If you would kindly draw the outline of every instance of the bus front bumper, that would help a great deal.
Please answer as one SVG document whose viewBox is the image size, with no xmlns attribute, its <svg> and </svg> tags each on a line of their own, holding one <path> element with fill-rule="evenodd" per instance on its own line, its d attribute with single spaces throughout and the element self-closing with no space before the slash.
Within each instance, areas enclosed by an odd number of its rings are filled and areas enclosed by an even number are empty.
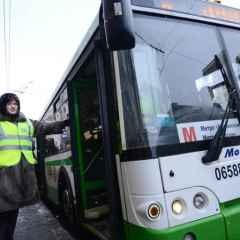
<svg viewBox="0 0 240 240">
<path fill-rule="evenodd" d="M 225 224 L 223 214 L 219 214 L 214 216 L 199 220 L 186 224 L 181 225 L 162 230 L 156 230 L 142 227 L 131 224 L 125 222 L 126 239 L 129 240 L 137 239 L 138 240 L 185 240 L 187 234 L 192 234 L 196 238 L 193 240 L 226 240 Z M 240 218 L 239 221 L 240 224 Z M 240 240 L 240 235 L 239 238 Z"/>
</svg>

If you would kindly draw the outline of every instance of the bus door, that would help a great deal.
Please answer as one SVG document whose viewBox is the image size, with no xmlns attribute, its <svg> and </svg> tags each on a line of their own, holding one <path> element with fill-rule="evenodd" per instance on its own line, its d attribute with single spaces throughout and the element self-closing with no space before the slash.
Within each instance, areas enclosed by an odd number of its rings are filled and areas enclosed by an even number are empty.
<svg viewBox="0 0 240 240">
<path fill-rule="evenodd" d="M 83 219 L 87 220 L 90 219 L 98 219 L 108 211 L 106 204 L 106 199 L 104 177 L 104 170 L 103 147 L 102 140 L 102 128 L 100 120 L 99 107 L 99 101 L 96 78 L 76 78 L 69 86 L 69 90 L 71 98 L 70 108 L 71 108 L 70 112 L 73 129 L 72 134 L 73 149 L 75 178 L 76 186 L 78 194 L 80 211 Z"/>
</svg>

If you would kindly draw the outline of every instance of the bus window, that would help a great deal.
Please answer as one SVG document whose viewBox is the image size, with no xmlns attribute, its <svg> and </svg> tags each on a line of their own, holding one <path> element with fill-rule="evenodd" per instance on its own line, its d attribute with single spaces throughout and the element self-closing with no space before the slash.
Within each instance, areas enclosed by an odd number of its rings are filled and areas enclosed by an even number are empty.
<svg viewBox="0 0 240 240">
<path fill-rule="evenodd" d="M 62 132 L 58 134 L 54 134 L 46 135 L 45 138 L 45 156 L 49 156 L 65 152 L 71 150 L 70 131 L 70 128 L 71 127 L 67 126 L 66 127 L 62 129 Z M 68 102 L 66 98 L 61 97 L 56 103 L 53 108 L 49 109 L 48 115 L 47 113 L 46 116 L 45 120 L 49 122 L 62 121 L 68 119 L 69 112 L 68 107 Z M 66 92 L 63 93 L 66 94 Z"/>
</svg>

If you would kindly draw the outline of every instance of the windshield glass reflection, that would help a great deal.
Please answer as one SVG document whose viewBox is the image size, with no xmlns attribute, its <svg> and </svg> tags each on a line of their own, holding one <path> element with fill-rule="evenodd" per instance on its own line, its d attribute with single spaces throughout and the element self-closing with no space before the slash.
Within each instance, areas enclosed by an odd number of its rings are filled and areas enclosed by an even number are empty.
<svg viewBox="0 0 240 240">
<path fill-rule="evenodd" d="M 122 73 L 121 81 L 126 81 L 123 91 L 123 98 L 125 126 L 127 148 L 132 148 L 146 146 L 166 145 L 180 143 L 206 140 L 212 139 L 223 116 L 229 98 L 226 83 L 219 68 L 206 75 L 203 71 L 213 59 L 215 55 L 221 55 L 222 47 L 218 40 L 216 32 L 217 27 L 183 21 L 171 20 L 166 18 L 146 17 L 139 15 L 135 15 L 136 35 L 136 48 L 130 53 L 122 52 L 119 57 L 121 64 L 131 61 L 133 65 L 133 69 L 119 66 Z M 229 126 L 227 130 L 226 136 L 240 136 L 240 131 L 237 120 L 233 114 L 229 121 Z M 233 49 L 230 45 L 230 33 L 226 33 L 222 30 L 226 42 L 229 42 L 234 68 L 239 78 L 239 63 L 236 62 L 237 49 Z M 239 43 L 240 34 L 235 31 L 232 32 L 238 36 L 235 36 L 234 43 Z M 131 80 L 128 76 L 132 76 Z"/>
</svg>

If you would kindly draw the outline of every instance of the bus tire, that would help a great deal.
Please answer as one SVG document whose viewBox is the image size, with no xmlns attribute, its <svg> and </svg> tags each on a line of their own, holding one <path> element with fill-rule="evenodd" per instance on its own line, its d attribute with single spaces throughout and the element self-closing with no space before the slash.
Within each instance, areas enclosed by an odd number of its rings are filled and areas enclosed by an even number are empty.
<svg viewBox="0 0 240 240">
<path fill-rule="evenodd" d="M 73 195 L 70 183 L 64 179 L 63 178 L 61 183 L 60 181 L 59 188 L 59 200 L 60 204 L 61 218 L 62 222 L 68 226 L 69 227 L 74 227 L 76 222 L 75 214 L 75 210 L 74 201 Z"/>
</svg>

